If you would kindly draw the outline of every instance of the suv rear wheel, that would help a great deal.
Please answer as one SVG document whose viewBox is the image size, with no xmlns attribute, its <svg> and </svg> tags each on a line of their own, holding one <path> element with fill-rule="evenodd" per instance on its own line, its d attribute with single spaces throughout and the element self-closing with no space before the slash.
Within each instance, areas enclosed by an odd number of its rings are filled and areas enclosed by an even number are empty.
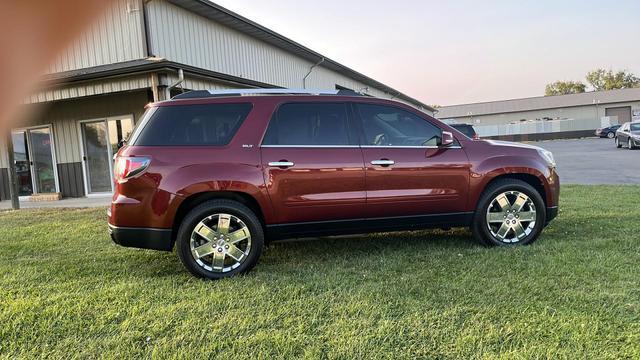
<svg viewBox="0 0 640 360">
<path fill-rule="evenodd" d="M 180 225 L 177 237 L 177 250 L 180 260 L 191 273 L 197 276 L 209 279 L 219 279 L 247 272 L 255 266 L 261 254 L 264 241 L 264 236 L 261 224 L 255 214 L 247 207 L 237 202 L 229 200 L 212 200 L 199 205 L 189 212 Z"/>
<path fill-rule="evenodd" d="M 538 191 L 526 182 L 515 179 L 503 179 L 490 184 L 481 197 L 476 210 L 472 227 L 472 231 L 476 239 L 483 244 L 492 246 L 513 245 L 523 245 L 532 243 L 538 238 L 545 224 L 546 212 L 544 201 Z"/>
</svg>

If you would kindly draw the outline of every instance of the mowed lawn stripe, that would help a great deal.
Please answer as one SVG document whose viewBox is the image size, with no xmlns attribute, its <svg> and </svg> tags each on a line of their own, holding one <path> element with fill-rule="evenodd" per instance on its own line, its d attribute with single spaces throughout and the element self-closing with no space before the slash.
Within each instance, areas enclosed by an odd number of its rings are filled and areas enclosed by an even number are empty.
<svg viewBox="0 0 640 360">
<path fill-rule="evenodd" d="M 534 245 L 520 248 L 485 248 L 475 244 L 466 230 L 390 233 L 348 237 L 279 242 L 269 245 L 256 269 L 246 276 L 212 282 L 194 279 L 182 267 L 174 253 L 122 248 L 112 243 L 107 233 L 104 209 L 25 210 L 0 212 L 0 357 L 155 357 L 310 358 L 555 358 L 640 358 L 640 208 L 640 186 L 563 186 L 560 215 Z"/>
</svg>

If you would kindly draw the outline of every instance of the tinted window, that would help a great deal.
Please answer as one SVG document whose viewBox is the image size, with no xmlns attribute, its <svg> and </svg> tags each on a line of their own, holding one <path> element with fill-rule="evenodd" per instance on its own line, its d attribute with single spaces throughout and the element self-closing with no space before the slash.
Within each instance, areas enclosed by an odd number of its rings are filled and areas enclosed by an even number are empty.
<svg viewBox="0 0 640 360">
<path fill-rule="evenodd" d="M 262 145 L 350 145 L 348 134 L 348 121 L 346 104 L 326 103 L 305 104 L 297 103 L 281 105 L 270 122 Z"/>
<path fill-rule="evenodd" d="M 441 135 L 441 130 L 426 120 L 410 112 L 393 107 L 379 105 L 363 104 L 357 104 L 356 106 L 359 112 L 362 122 L 364 134 L 364 145 L 391 146 L 437 146 Z"/>
<path fill-rule="evenodd" d="M 630 124 L 630 130 L 633 131 L 640 131 L 640 123 L 632 123 L 634 124 Z"/>
<path fill-rule="evenodd" d="M 134 134 L 133 145 L 146 146 L 221 146 L 229 143 L 252 108 L 251 104 L 208 104 L 204 105 L 160 106 L 150 116 L 148 121 L 138 134 Z"/>
</svg>

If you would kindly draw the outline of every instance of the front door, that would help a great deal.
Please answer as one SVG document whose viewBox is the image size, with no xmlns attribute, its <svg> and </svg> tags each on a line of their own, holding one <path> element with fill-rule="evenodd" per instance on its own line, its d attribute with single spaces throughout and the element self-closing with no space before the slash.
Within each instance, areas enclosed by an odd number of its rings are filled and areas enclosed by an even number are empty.
<svg viewBox="0 0 640 360">
<path fill-rule="evenodd" d="M 29 196 L 36 193 L 54 193 L 58 192 L 58 188 L 56 171 L 54 159 L 54 153 L 51 130 L 49 126 L 29 129 L 12 131 L 12 137 L 14 154 L 18 184 L 19 196 Z"/>
<path fill-rule="evenodd" d="M 447 148 L 438 148 L 442 130 L 429 121 L 412 112 L 391 106 L 368 104 L 356 104 L 356 113 L 362 125 L 363 140 L 362 149 L 366 172 L 367 208 L 367 217 L 372 218 L 456 213 L 465 211 L 469 181 L 469 161 L 464 151 L 456 144 Z"/>
<path fill-rule="evenodd" d="M 274 210 L 277 223 L 292 223 L 363 218 L 364 214 L 365 196 L 365 179 L 362 155 L 349 124 L 347 103 L 320 103 L 292 103 L 281 105 L 271 120 L 261 148 L 262 158 L 265 180 Z"/>
<path fill-rule="evenodd" d="M 131 117 L 122 117 L 80 122 L 83 141 L 83 166 L 85 171 L 86 185 L 88 194 L 110 193 L 112 190 L 112 163 L 113 155 L 118 151 L 118 144 L 122 139 L 127 139 L 133 128 L 133 121 Z"/>
</svg>

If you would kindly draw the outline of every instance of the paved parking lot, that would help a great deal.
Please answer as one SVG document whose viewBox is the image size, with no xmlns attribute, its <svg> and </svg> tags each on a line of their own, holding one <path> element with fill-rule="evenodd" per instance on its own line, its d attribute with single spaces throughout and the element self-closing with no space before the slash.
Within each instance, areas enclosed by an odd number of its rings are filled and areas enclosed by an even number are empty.
<svg viewBox="0 0 640 360">
<path fill-rule="evenodd" d="M 531 143 L 534 145 L 539 146 L 553 152 L 555 158 L 558 165 L 558 170 L 562 184 L 640 184 L 640 150 L 629 151 L 627 148 L 617 149 L 612 139 L 587 138 L 589 139 L 556 140 Z"/>
</svg>

